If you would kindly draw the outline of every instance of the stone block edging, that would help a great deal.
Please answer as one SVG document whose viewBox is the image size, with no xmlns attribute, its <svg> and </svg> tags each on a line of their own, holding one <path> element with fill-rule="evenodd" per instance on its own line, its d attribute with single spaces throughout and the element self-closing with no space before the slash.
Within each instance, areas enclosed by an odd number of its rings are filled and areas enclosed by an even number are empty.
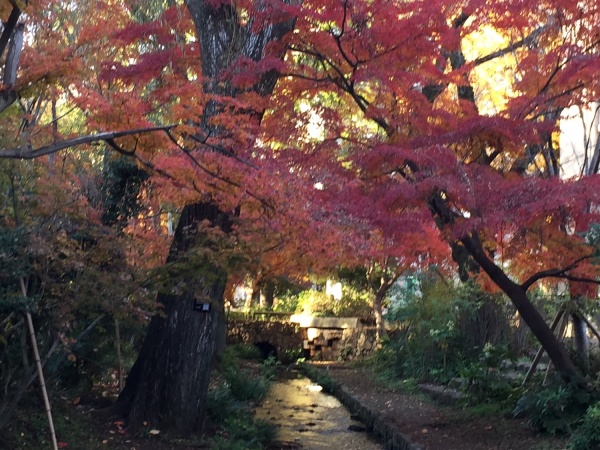
<svg viewBox="0 0 600 450">
<path fill-rule="evenodd" d="M 352 414 L 358 416 L 363 423 L 369 428 L 382 443 L 386 450 L 422 450 L 422 448 L 410 440 L 396 425 L 385 419 L 382 415 L 366 406 L 361 404 L 360 400 L 349 391 L 347 387 L 332 380 L 332 388 L 330 394 L 337 398 Z M 305 372 L 306 377 L 310 375 Z M 315 370 L 321 371 L 320 368 Z"/>
</svg>

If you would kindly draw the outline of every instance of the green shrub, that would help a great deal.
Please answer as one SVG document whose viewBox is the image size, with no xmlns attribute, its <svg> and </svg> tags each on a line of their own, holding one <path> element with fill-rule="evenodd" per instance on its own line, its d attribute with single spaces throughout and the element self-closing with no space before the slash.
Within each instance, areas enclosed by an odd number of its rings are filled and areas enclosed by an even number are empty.
<svg viewBox="0 0 600 450">
<path fill-rule="evenodd" d="M 275 439 L 276 435 L 276 431 L 275 426 L 266 420 L 258 419 L 248 415 L 241 415 L 234 417 L 229 417 L 225 420 L 224 429 L 227 433 L 230 439 L 234 441 L 242 441 L 248 444 L 250 448 L 261 448 L 267 445 Z"/>
<path fill-rule="evenodd" d="M 298 304 L 298 294 L 290 294 L 285 296 L 277 298 L 273 306 L 273 311 L 278 312 L 286 312 L 288 313 L 295 312 L 299 309 Z"/>
<path fill-rule="evenodd" d="M 301 363 L 300 366 L 301 370 L 313 381 L 322 387 L 324 392 L 329 393 L 333 393 L 335 386 L 335 382 L 327 372 L 323 370 L 316 368 L 309 364 L 305 363 Z"/>
<path fill-rule="evenodd" d="M 227 385 L 222 385 L 209 391 L 207 395 L 206 406 L 207 415 L 214 423 L 222 423 L 226 417 L 237 414 L 238 411 L 244 408 L 244 405 L 236 401 Z"/>
<path fill-rule="evenodd" d="M 506 357 L 506 349 L 500 347 L 496 347 L 490 344 L 486 344 L 477 361 L 469 362 L 459 370 L 459 374 L 465 381 L 462 387 L 463 392 L 467 395 L 470 403 L 482 403 L 508 400 L 513 392 L 513 388 L 507 380 L 500 373 L 500 364 Z"/>
<path fill-rule="evenodd" d="M 318 291 L 313 289 L 309 289 L 298 294 L 298 298 L 296 312 L 301 312 L 318 316 L 322 316 L 333 315 L 333 299 L 324 292 Z"/>
<path fill-rule="evenodd" d="M 262 376 L 252 374 L 246 370 L 240 370 L 235 367 L 228 367 L 223 373 L 224 378 L 229 388 L 234 399 L 241 401 L 258 401 L 264 398 L 270 386 L 270 382 Z"/>
<path fill-rule="evenodd" d="M 209 391 L 206 404 L 208 418 L 214 423 L 220 425 L 221 429 L 218 436 L 213 439 L 209 447 L 213 450 L 232 450 L 253 449 L 260 450 L 268 447 L 275 436 L 276 430 L 273 425 L 265 421 L 255 419 L 248 402 L 260 400 L 266 395 L 279 363 L 275 358 L 269 358 L 262 363 L 260 375 L 238 367 L 235 349 L 228 349 L 223 355 L 221 362 L 221 376 L 223 381 L 221 385 Z"/>
<path fill-rule="evenodd" d="M 501 298 L 485 292 L 472 282 L 456 287 L 442 279 L 433 271 L 414 276 L 393 295 L 395 299 L 386 318 L 392 326 L 389 343 L 381 350 L 385 355 L 383 368 L 395 371 L 398 377 L 435 381 L 445 383 L 460 375 L 469 379 L 473 398 L 485 396 L 484 391 L 489 388 L 498 389 L 497 396 L 508 386 L 501 386 L 494 379 L 497 375 L 486 367 L 498 367 L 501 360 L 490 362 L 491 357 L 507 358 L 506 316 L 501 306 Z M 503 349 L 498 355 L 491 355 L 492 350 Z"/>
<path fill-rule="evenodd" d="M 258 360 L 262 359 L 262 355 L 259 348 L 254 345 L 246 343 L 236 344 L 231 346 L 230 349 L 236 357 L 243 359 L 252 360 Z"/>
<path fill-rule="evenodd" d="M 351 286 L 344 285 L 342 289 L 342 298 L 337 300 L 328 295 L 324 292 L 312 289 L 303 291 L 298 294 L 295 311 L 318 316 L 357 317 L 367 317 L 372 315 L 371 296 L 368 291 L 355 288 Z"/>
<path fill-rule="evenodd" d="M 262 377 L 269 381 L 271 381 L 275 379 L 277 371 L 281 364 L 275 357 L 270 356 L 264 360 L 261 365 L 260 373 Z"/>
<path fill-rule="evenodd" d="M 300 345 L 299 347 L 290 349 L 286 349 L 281 357 L 280 355 L 280 360 L 282 364 L 287 365 L 295 363 L 304 360 L 304 350 Z"/>
<path fill-rule="evenodd" d="M 591 450 L 600 448 L 600 403 L 596 403 L 595 405 L 589 407 L 584 417 L 582 422 L 573 435 L 569 443 L 571 450 Z"/>
<path fill-rule="evenodd" d="M 566 434 L 571 433 L 573 428 L 582 417 L 590 405 L 594 402 L 594 398 L 586 388 L 577 383 L 558 384 L 540 389 L 522 396 L 518 401 L 513 413 L 514 417 L 526 416 L 533 425 L 543 431 L 553 434 L 561 433 Z"/>
</svg>

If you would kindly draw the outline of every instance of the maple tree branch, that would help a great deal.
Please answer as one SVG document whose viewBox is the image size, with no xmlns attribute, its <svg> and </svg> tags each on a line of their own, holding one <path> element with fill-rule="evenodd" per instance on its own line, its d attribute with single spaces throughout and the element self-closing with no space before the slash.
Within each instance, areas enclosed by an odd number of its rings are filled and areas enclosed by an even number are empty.
<svg viewBox="0 0 600 450">
<path fill-rule="evenodd" d="M 135 149 L 130 151 L 126 150 L 115 142 L 114 139 L 106 139 L 105 142 L 112 148 L 119 153 L 125 156 L 133 156 L 135 153 Z"/>
<path fill-rule="evenodd" d="M 197 136 L 193 134 L 185 134 L 184 137 L 188 137 L 194 141 L 207 147 L 215 152 L 231 158 L 245 165 L 254 169 L 257 169 L 257 166 L 248 161 L 243 159 L 236 155 L 234 151 L 226 149 L 222 146 L 216 145 L 211 144 L 207 142 L 210 135 L 210 133 L 202 139 Z M 167 134 L 171 141 L 176 145 L 181 148 L 173 134 L 168 131 L 167 130 Z"/>
<path fill-rule="evenodd" d="M 596 257 L 596 254 L 590 254 L 579 258 L 568 265 L 561 269 L 550 269 L 543 271 L 537 273 L 528 278 L 525 282 L 521 284 L 522 289 L 527 290 L 536 282 L 543 278 L 553 277 L 554 278 L 562 278 L 574 281 L 579 281 L 592 282 L 600 284 L 600 281 L 585 278 L 577 277 L 568 274 L 567 272 L 577 267 L 582 262 Z"/>
<path fill-rule="evenodd" d="M 170 126 L 153 127 L 134 129 L 133 130 L 105 132 L 83 136 L 58 142 L 53 144 L 37 148 L 33 148 L 30 143 L 12 149 L 0 148 L 0 159 L 24 159 L 28 160 L 55 153 L 62 150 L 85 144 L 102 141 L 108 142 L 123 137 L 160 131 L 165 132 L 179 126 L 177 125 L 168 125 Z"/>
<path fill-rule="evenodd" d="M 571 276 L 567 274 L 567 275 L 560 277 L 569 281 L 580 282 L 598 284 L 600 285 L 600 280 L 592 278 Z"/>
<path fill-rule="evenodd" d="M 520 40 L 512 44 L 497 51 L 476 59 L 470 63 L 474 66 L 478 66 L 482 64 L 503 56 L 521 47 L 530 45 L 544 32 L 549 28 L 550 24 L 547 24 L 540 27 L 533 31 L 527 36 Z"/>
<path fill-rule="evenodd" d="M 350 57 L 347 54 L 342 45 L 341 38 L 345 33 L 345 29 L 347 17 L 348 9 L 348 2 L 344 0 L 344 11 L 342 21 L 342 27 L 340 33 L 336 33 L 331 30 L 330 29 L 330 33 L 333 37 L 336 43 L 338 49 L 341 55 L 346 62 L 352 67 L 355 72 L 357 68 L 357 62 L 351 61 Z"/>
<path fill-rule="evenodd" d="M 240 188 L 240 184 L 221 176 L 204 165 L 193 155 L 192 155 L 190 150 L 177 142 L 176 138 L 170 133 L 167 133 L 167 135 L 172 142 L 190 159 L 195 166 L 210 176 L 225 183 Z"/>
</svg>

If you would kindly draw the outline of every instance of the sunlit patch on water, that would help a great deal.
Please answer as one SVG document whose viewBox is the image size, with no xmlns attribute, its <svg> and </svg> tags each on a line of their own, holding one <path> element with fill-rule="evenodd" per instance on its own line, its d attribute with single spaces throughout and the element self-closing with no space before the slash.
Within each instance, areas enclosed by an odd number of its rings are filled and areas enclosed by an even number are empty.
<svg viewBox="0 0 600 450">
<path fill-rule="evenodd" d="M 350 431 L 349 427 L 356 429 L 364 429 L 364 425 L 352 419 L 349 413 L 337 399 L 322 392 L 322 386 L 316 384 L 307 379 L 301 379 L 283 380 L 275 382 L 262 405 L 256 412 L 257 417 L 270 421 L 279 428 L 279 434 L 278 439 L 285 442 L 300 444 L 302 449 L 313 450 L 328 449 L 366 450 L 383 449 L 381 445 L 368 434 L 363 432 Z"/>
</svg>

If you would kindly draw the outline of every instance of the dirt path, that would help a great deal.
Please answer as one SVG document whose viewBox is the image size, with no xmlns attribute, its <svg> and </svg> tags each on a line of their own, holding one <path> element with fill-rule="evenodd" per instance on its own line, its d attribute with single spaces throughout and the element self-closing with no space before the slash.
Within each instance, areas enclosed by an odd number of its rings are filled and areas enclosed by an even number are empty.
<svg viewBox="0 0 600 450">
<path fill-rule="evenodd" d="M 375 381 L 375 374 L 367 368 L 350 367 L 346 364 L 331 364 L 326 366 L 330 376 L 338 383 L 344 385 L 350 393 L 369 409 L 380 412 L 384 418 L 394 424 L 413 442 L 425 450 L 556 450 L 566 448 L 566 439 L 540 435 L 528 426 L 525 421 L 511 418 L 503 418 L 488 414 L 476 416 L 458 407 L 448 407 L 437 404 L 424 395 L 416 394 L 408 394 L 385 387 Z"/>
</svg>

